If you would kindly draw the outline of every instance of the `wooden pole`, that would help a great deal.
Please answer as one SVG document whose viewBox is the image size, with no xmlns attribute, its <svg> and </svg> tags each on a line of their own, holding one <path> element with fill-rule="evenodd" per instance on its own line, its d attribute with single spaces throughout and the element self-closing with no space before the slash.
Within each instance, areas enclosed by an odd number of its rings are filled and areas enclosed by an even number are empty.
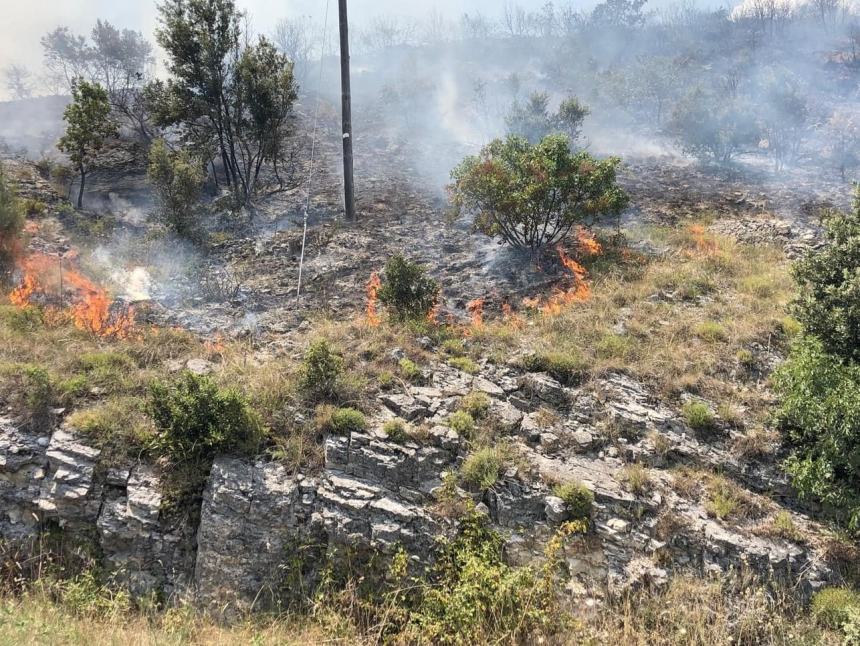
<svg viewBox="0 0 860 646">
<path fill-rule="evenodd" d="M 344 184 L 344 203 L 347 220 L 355 220 L 354 184 L 351 103 L 350 63 L 348 29 L 347 0 L 339 0 L 340 47 L 341 61 L 342 107 L 342 121 Z"/>
</svg>

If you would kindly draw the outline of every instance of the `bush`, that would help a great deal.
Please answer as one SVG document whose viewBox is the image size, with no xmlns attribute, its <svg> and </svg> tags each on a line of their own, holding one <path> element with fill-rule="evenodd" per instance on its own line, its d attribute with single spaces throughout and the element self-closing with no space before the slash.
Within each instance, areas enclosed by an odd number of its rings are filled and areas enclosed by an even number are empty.
<svg viewBox="0 0 860 646">
<path fill-rule="evenodd" d="M 478 156 L 467 157 L 452 173 L 453 184 L 450 188 L 455 213 L 474 215 L 474 227 L 490 237 L 499 237 L 513 246 L 534 252 L 557 243 L 565 237 L 574 225 L 588 218 L 621 213 L 628 203 L 628 195 L 616 184 L 617 157 L 599 161 L 585 152 L 571 153 L 569 139 L 563 135 L 550 135 L 534 146 L 519 136 L 510 136 L 505 140 L 495 140 L 483 148 Z"/>
<path fill-rule="evenodd" d="M 474 434 L 475 428 L 475 422 L 471 414 L 468 412 L 460 410 L 453 413 L 448 417 L 447 423 L 449 427 L 463 437 L 468 439 Z"/>
<path fill-rule="evenodd" d="M 461 371 L 470 374 L 475 374 L 479 372 L 480 368 L 475 361 L 468 357 L 452 357 L 448 359 L 448 364 Z"/>
<path fill-rule="evenodd" d="M 551 115 L 549 111 L 549 94 L 536 92 L 530 95 L 528 100 L 524 105 L 516 101 L 506 119 L 506 125 L 509 134 L 520 136 L 534 144 L 548 135 L 555 133 L 566 135 L 573 145 L 580 136 L 583 122 L 590 112 L 576 97 L 570 97 L 562 101 L 557 112 Z"/>
<path fill-rule="evenodd" d="M 17 252 L 20 235 L 24 225 L 24 216 L 21 204 L 14 192 L 1 167 L 0 168 L 0 276 L 10 266 Z"/>
<path fill-rule="evenodd" d="M 587 363 L 578 352 L 570 351 L 563 352 L 557 351 L 537 353 L 524 357 L 521 362 L 524 369 L 531 372 L 546 372 L 559 381 L 567 385 L 573 385 L 581 376 L 587 367 Z"/>
<path fill-rule="evenodd" d="M 834 587 L 822 589 L 813 596 L 811 607 L 812 614 L 820 624 L 832 628 L 839 628 L 848 621 L 852 613 L 860 612 L 860 593 L 851 589 Z"/>
<path fill-rule="evenodd" d="M 461 479 L 466 483 L 483 491 L 489 489 L 498 481 L 504 462 L 502 453 L 497 448 L 482 448 L 470 454 L 464 461 L 460 470 Z"/>
<path fill-rule="evenodd" d="M 789 442 L 790 454 L 785 464 L 793 485 L 802 496 L 820 501 L 837 513 L 854 530 L 860 529 L 860 464 L 855 457 L 860 451 L 860 365 L 844 362 L 824 350 L 822 343 L 809 337 L 795 343 L 788 359 L 776 372 L 773 379 L 775 389 L 781 399 L 777 414 L 779 425 Z"/>
<path fill-rule="evenodd" d="M 235 453 L 252 455 L 259 449 L 263 430 L 258 418 L 241 395 L 234 391 L 219 388 L 210 378 L 185 372 L 172 383 L 156 382 L 151 385 L 148 412 L 158 431 L 153 442 L 153 448 L 159 453 L 179 463 L 208 465 L 217 455 Z"/>
<path fill-rule="evenodd" d="M 328 341 L 322 339 L 312 342 L 305 355 L 302 367 L 300 371 L 299 386 L 307 398 L 313 401 L 332 399 L 336 397 L 340 380 L 343 370 L 343 358 L 333 350 Z"/>
<path fill-rule="evenodd" d="M 352 408 L 338 408 L 326 405 L 318 407 L 316 413 L 316 425 L 319 431 L 339 435 L 347 435 L 353 432 L 359 432 L 363 431 L 367 428 L 367 424 L 364 414 L 357 410 Z"/>
<path fill-rule="evenodd" d="M 109 399 L 92 407 L 78 410 L 71 414 L 68 419 L 69 424 L 78 431 L 91 438 L 102 451 L 118 457 L 132 456 L 148 446 L 153 439 L 151 422 L 144 415 L 144 402 L 139 399 L 127 397 Z"/>
<path fill-rule="evenodd" d="M 379 301 L 389 308 L 395 319 L 400 321 L 417 320 L 424 320 L 436 304 L 439 292 L 439 284 L 434 280 L 426 276 L 424 268 L 398 254 L 390 258 L 385 266 L 383 282 L 378 294 Z"/>
<path fill-rule="evenodd" d="M 410 382 L 416 383 L 421 381 L 423 376 L 420 368 L 415 362 L 407 358 L 404 358 L 399 361 L 399 368 L 401 373 L 406 380 Z"/>
<path fill-rule="evenodd" d="M 696 326 L 695 331 L 696 336 L 708 342 L 726 341 L 727 335 L 725 328 L 719 323 L 715 321 L 704 321 Z"/>
<path fill-rule="evenodd" d="M 459 403 L 459 410 L 468 414 L 474 419 L 478 420 L 486 418 L 489 413 L 491 405 L 491 401 L 489 397 L 486 393 L 478 391 L 473 391 L 461 399 Z"/>
<path fill-rule="evenodd" d="M 408 428 L 405 422 L 399 419 L 386 421 L 382 429 L 386 436 L 392 441 L 396 443 L 401 443 L 406 441 L 408 437 Z"/>
<path fill-rule="evenodd" d="M 690 428 L 697 431 L 706 431 L 713 430 L 716 426 L 716 419 L 710 408 L 703 402 L 691 400 L 685 403 L 682 408 L 683 417 Z"/>
<path fill-rule="evenodd" d="M 553 494 L 564 501 L 571 516 L 575 520 L 586 520 L 590 519 L 594 500 L 594 495 L 592 491 L 582 483 L 575 481 L 564 483 L 556 485 L 553 490 Z"/>
<path fill-rule="evenodd" d="M 205 176 L 201 164 L 193 159 L 186 149 L 176 153 L 170 151 L 162 138 L 152 143 L 149 154 L 148 177 L 160 206 L 160 215 L 164 223 L 178 235 L 190 237 L 196 233 L 195 207 L 199 199 Z"/>
<path fill-rule="evenodd" d="M 857 195 L 853 210 L 849 213 L 832 213 L 825 221 L 826 246 L 821 250 L 812 252 L 794 266 L 793 271 L 801 292 L 793 305 L 793 314 L 807 332 L 820 340 L 825 350 L 839 357 L 854 361 L 860 360 L 860 251 L 860 194 Z"/>
</svg>

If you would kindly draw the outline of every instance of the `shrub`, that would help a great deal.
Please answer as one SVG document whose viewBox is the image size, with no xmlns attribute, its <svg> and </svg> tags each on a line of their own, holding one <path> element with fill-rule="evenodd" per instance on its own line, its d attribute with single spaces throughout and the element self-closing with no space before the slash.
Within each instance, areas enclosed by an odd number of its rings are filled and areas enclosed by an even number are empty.
<svg viewBox="0 0 860 646">
<path fill-rule="evenodd" d="M 71 414 L 68 419 L 69 424 L 78 431 L 89 437 L 106 453 L 120 457 L 137 453 L 148 446 L 153 439 L 151 422 L 144 415 L 144 401 L 129 396 L 109 399 L 94 406 L 78 410 Z"/>
<path fill-rule="evenodd" d="M 152 143 L 149 154 L 148 177 L 159 204 L 162 221 L 176 233 L 182 236 L 190 236 L 195 233 L 196 225 L 194 210 L 199 198 L 205 176 L 201 164 L 193 159 L 186 149 L 172 154 L 163 139 L 159 139 Z"/>
<path fill-rule="evenodd" d="M 423 376 L 421 370 L 417 364 L 408 358 L 404 358 L 399 361 L 399 368 L 401 373 L 406 380 L 414 383 L 421 381 Z"/>
<path fill-rule="evenodd" d="M 475 374 L 479 372 L 480 368 L 475 361 L 468 357 L 452 357 L 448 359 L 448 364 L 457 369 L 468 374 Z"/>
<path fill-rule="evenodd" d="M 186 372 L 171 383 L 156 382 L 151 385 L 148 412 L 158 431 L 152 444 L 157 452 L 179 463 L 209 464 L 219 454 L 231 453 L 252 454 L 259 448 L 262 437 L 261 423 L 244 398 L 236 391 L 219 388 L 210 378 Z"/>
<path fill-rule="evenodd" d="M 560 483 L 553 488 L 553 494 L 564 501 L 571 516 L 575 520 L 586 520 L 590 519 L 594 500 L 594 494 L 588 487 L 577 481 L 571 481 L 564 483 Z"/>
<path fill-rule="evenodd" d="M 743 367 L 749 370 L 755 368 L 756 364 L 756 360 L 754 354 L 750 350 L 746 349 L 739 349 L 736 354 L 736 359 L 739 364 Z"/>
<path fill-rule="evenodd" d="M 447 423 L 449 427 L 463 437 L 469 438 L 474 434 L 475 428 L 475 422 L 471 414 L 468 412 L 460 410 L 453 413 L 448 417 Z"/>
<path fill-rule="evenodd" d="M 464 412 L 469 414 L 473 419 L 478 420 L 486 418 L 490 411 L 491 401 L 489 397 L 486 393 L 478 391 L 473 391 L 461 399 L 459 403 L 459 409 Z"/>
<path fill-rule="evenodd" d="M 652 483 L 648 469 L 639 464 L 633 464 L 625 467 L 622 474 L 622 478 L 628 490 L 636 495 L 642 495 L 650 490 Z"/>
<path fill-rule="evenodd" d="M 396 443 L 403 443 L 408 437 L 408 428 L 405 422 L 399 419 L 386 421 L 382 429 L 386 436 L 392 441 Z"/>
<path fill-rule="evenodd" d="M 860 365 L 844 363 L 824 350 L 822 343 L 809 337 L 795 343 L 788 359 L 776 372 L 773 378 L 774 387 L 781 400 L 776 416 L 791 449 L 785 466 L 794 486 L 803 497 L 821 501 L 856 530 L 860 529 L 860 465 L 855 457 L 860 449 Z"/>
<path fill-rule="evenodd" d="M 852 589 L 832 587 L 820 590 L 812 597 L 811 610 L 813 615 L 820 624 L 831 628 L 840 628 L 850 617 L 851 613 L 860 611 L 860 593 Z"/>
<path fill-rule="evenodd" d="M 321 432 L 339 435 L 347 435 L 352 432 L 360 432 L 367 429 L 367 424 L 364 414 L 357 410 L 352 408 L 338 408 L 326 405 L 318 407 L 316 413 L 316 426 Z"/>
<path fill-rule="evenodd" d="M 15 194 L 1 167 L 0 168 L 0 275 L 4 272 L 13 261 L 19 244 L 19 237 L 24 225 L 24 216 L 20 201 Z"/>
<path fill-rule="evenodd" d="M 724 341 L 728 337 L 725 329 L 720 323 L 713 321 L 704 321 L 696 326 L 695 331 L 696 336 L 706 341 L 713 342 Z"/>
<path fill-rule="evenodd" d="M 521 362 L 524 369 L 533 372 L 545 372 L 566 385 L 572 385 L 583 373 L 588 365 L 579 353 L 574 351 L 554 351 L 531 354 L 523 358 Z"/>
<path fill-rule="evenodd" d="M 551 115 L 549 111 L 549 94 L 537 92 L 530 94 L 528 101 L 524 104 L 515 102 L 506 120 L 506 125 L 509 133 L 522 137 L 534 144 L 552 133 L 565 134 L 573 145 L 579 137 L 583 122 L 590 110 L 574 97 L 570 97 L 562 101 L 557 112 Z"/>
<path fill-rule="evenodd" d="M 777 536 L 790 541 L 799 542 L 803 540 L 803 536 L 796 526 L 790 513 L 783 509 L 775 514 L 771 521 L 769 530 L 770 534 Z"/>
<path fill-rule="evenodd" d="M 716 426 L 716 419 L 710 408 L 703 402 L 691 400 L 685 403 L 682 408 L 683 417 L 690 428 L 697 431 L 706 431 L 713 430 Z"/>
<path fill-rule="evenodd" d="M 426 276 L 426 270 L 420 265 L 405 258 L 399 254 L 390 258 L 385 266 L 383 282 L 378 294 L 379 301 L 390 309 L 391 313 L 397 321 L 424 320 L 436 303 L 439 291 L 439 284 L 434 280 Z"/>
<path fill-rule="evenodd" d="M 807 332 L 820 340 L 825 350 L 837 356 L 856 361 L 860 359 L 860 299 L 857 294 L 860 286 L 860 195 L 857 195 L 853 210 L 849 213 L 832 212 L 825 222 L 826 246 L 821 250 L 812 252 L 794 266 L 793 272 L 801 292 L 793 305 L 793 314 Z"/>
<path fill-rule="evenodd" d="M 503 456 L 500 450 L 496 448 L 482 448 L 470 454 L 464 461 L 460 470 L 461 479 L 466 483 L 483 491 L 489 489 L 498 481 L 504 462 Z"/>
<path fill-rule="evenodd" d="M 597 344 L 596 351 L 598 357 L 606 359 L 624 359 L 630 354 L 632 347 L 632 341 L 630 337 L 616 334 L 604 334 Z"/>
<path fill-rule="evenodd" d="M 557 243 L 565 237 L 574 225 L 588 218 L 621 213 L 628 203 L 628 195 L 616 184 L 616 170 L 620 161 L 617 157 L 599 161 L 586 152 L 570 153 L 570 139 L 564 135 L 548 135 L 535 145 L 518 136 L 510 136 L 503 140 L 497 139 L 483 148 L 479 155 L 468 157 L 452 171 L 453 183 L 450 188 L 455 213 L 474 215 L 474 227 L 489 236 L 501 238 L 510 245 L 534 252 Z"/>
<path fill-rule="evenodd" d="M 466 353 L 466 349 L 462 339 L 456 338 L 444 339 L 441 346 L 444 352 L 454 357 L 464 356 Z"/>
<path fill-rule="evenodd" d="M 328 341 L 321 339 L 311 343 L 305 355 L 303 364 L 300 370 L 299 387 L 308 399 L 315 401 L 335 398 L 343 370 L 343 358 L 333 350 Z"/>
</svg>

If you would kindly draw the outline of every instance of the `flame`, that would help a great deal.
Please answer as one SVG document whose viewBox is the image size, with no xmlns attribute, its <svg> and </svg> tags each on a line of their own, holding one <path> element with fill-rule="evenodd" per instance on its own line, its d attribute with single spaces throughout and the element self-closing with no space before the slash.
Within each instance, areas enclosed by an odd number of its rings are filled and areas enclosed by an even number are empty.
<svg viewBox="0 0 860 646">
<path fill-rule="evenodd" d="M 9 301 L 18 308 L 31 307 L 33 295 L 39 294 L 58 296 L 62 304 L 66 299 L 66 292 L 72 292 L 71 298 L 73 302 L 68 310 L 68 316 L 77 328 L 101 337 L 128 338 L 134 331 L 134 309 L 130 307 L 115 307 L 107 292 L 73 268 L 64 266 L 62 257 L 40 253 L 34 253 L 19 262 L 19 267 L 24 273 L 21 284 L 9 294 Z M 50 311 L 48 318 L 51 324 L 59 325 L 66 317 L 60 314 L 62 308 L 48 306 L 46 312 Z"/>
<path fill-rule="evenodd" d="M 427 323 L 436 326 L 438 325 L 438 319 L 441 309 L 441 303 L 437 300 L 428 312 L 426 318 Z"/>
<path fill-rule="evenodd" d="M 471 324 L 473 328 L 479 329 L 483 327 L 483 311 L 485 300 L 484 298 L 477 298 L 467 303 L 466 308 L 471 317 Z"/>
<path fill-rule="evenodd" d="M 380 324 L 377 308 L 378 302 L 378 293 L 381 287 L 381 281 L 377 272 L 373 272 L 370 277 L 365 289 L 367 297 L 366 312 L 366 320 L 369 326 L 376 327 Z"/>
<path fill-rule="evenodd" d="M 213 340 L 206 340 L 204 343 L 204 350 L 209 355 L 222 355 L 226 347 L 222 335 L 218 334 Z"/>
<path fill-rule="evenodd" d="M 718 249 L 716 240 L 707 236 L 705 227 L 700 224 L 694 224 L 689 227 L 689 233 L 692 235 L 695 242 L 697 252 L 703 255 L 710 255 L 716 253 Z"/>
<path fill-rule="evenodd" d="M 586 280 L 587 272 L 583 266 L 568 256 L 567 252 L 560 246 L 556 248 L 561 263 L 570 273 L 571 286 L 565 288 L 557 287 L 542 306 L 540 297 L 527 297 L 522 299 L 523 306 L 539 310 L 546 316 L 556 316 L 561 314 L 565 307 L 572 304 L 588 301 L 591 296 L 591 289 Z M 586 238 L 590 249 L 601 250 L 599 243 L 590 238 Z"/>
<path fill-rule="evenodd" d="M 513 310 L 512 306 L 508 303 L 503 303 L 502 308 L 503 320 L 516 329 L 520 329 L 525 326 L 525 322 L 521 315 Z"/>
<path fill-rule="evenodd" d="M 603 250 L 601 245 L 591 233 L 583 227 L 579 227 L 576 235 L 579 248 L 589 255 L 600 255 Z"/>
</svg>

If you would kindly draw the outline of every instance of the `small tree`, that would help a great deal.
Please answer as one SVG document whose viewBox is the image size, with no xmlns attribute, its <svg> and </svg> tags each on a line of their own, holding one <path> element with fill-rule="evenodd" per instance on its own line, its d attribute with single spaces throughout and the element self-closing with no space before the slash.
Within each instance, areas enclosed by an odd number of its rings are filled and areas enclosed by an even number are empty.
<svg viewBox="0 0 860 646">
<path fill-rule="evenodd" d="M 536 92 L 530 95 L 528 101 L 524 104 L 515 101 L 510 113 L 506 118 L 506 125 L 509 134 L 522 137 L 534 144 L 540 141 L 549 134 L 558 133 L 567 135 L 571 143 L 575 143 L 581 132 L 582 125 L 586 116 L 590 113 L 589 109 L 575 97 L 570 97 L 562 101 L 557 112 L 553 115 L 549 110 L 549 94 Z"/>
<path fill-rule="evenodd" d="M 828 244 L 824 249 L 811 253 L 795 265 L 794 274 L 800 289 L 800 294 L 793 306 L 793 314 L 803 325 L 806 331 L 819 339 L 827 351 L 846 360 L 860 361 L 860 195 L 857 196 L 852 213 L 833 212 L 825 221 Z"/>
<path fill-rule="evenodd" d="M 4 273 L 14 259 L 19 243 L 19 237 L 24 224 L 24 217 L 20 202 L 14 192 L 3 171 L 2 165 L 0 165 L 0 276 Z"/>
<path fill-rule="evenodd" d="M 562 135 L 550 135 L 534 146 L 521 137 L 510 136 L 505 140 L 495 140 L 485 147 L 479 155 L 466 158 L 452 173 L 453 183 L 450 187 L 454 208 L 458 214 L 464 212 L 475 214 L 475 228 L 491 236 L 499 236 L 511 245 L 534 252 L 560 241 L 574 225 L 586 219 L 621 213 L 628 203 L 628 196 L 616 183 L 617 158 L 598 160 L 585 152 L 571 153 L 568 138 Z"/>
<path fill-rule="evenodd" d="M 189 237 L 194 231 L 194 208 L 199 198 L 205 175 L 201 167 L 185 149 L 175 154 L 169 150 L 164 140 L 158 139 L 151 147 L 149 156 L 148 177 L 154 189 L 160 204 L 161 217 L 168 227 L 180 235 Z"/>
<path fill-rule="evenodd" d="M 8 92 L 12 99 L 17 100 L 23 100 L 31 97 L 33 93 L 32 86 L 32 75 L 24 66 L 13 64 L 3 68 L 3 73 L 4 83 Z"/>
<path fill-rule="evenodd" d="M 439 284 L 431 278 L 426 276 L 426 271 L 422 266 L 409 260 L 398 254 L 390 258 L 386 264 L 384 272 L 384 279 L 378 294 L 379 300 L 390 309 L 393 316 L 396 320 L 425 319 L 435 304 L 439 293 Z"/>
<path fill-rule="evenodd" d="M 81 81 L 74 85 L 72 92 L 73 100 L 65 109 L 64 118 L 67 124 L 66 131 L 58 143 L 59 150 L 67 154 L 77 170 L 80 177 L 80 184 L 76 206 L 81 209 L 85 185 L 86 177 L 107 139 L 118 135 L 116 126 L 110 118 L 111 108 L 106 91 L 99 85 Z"/>
<path fill-rule="evenodd" d="M 855 110 L 843 109 L 835 110 L 824 126 L 824 134 L 827 140 L 827 150 L 828 156 L 839 170 L 841 177 L 844 181 L 848 169 L 856 168 L 860 163 L 860 115 Z"/>
</svg>

